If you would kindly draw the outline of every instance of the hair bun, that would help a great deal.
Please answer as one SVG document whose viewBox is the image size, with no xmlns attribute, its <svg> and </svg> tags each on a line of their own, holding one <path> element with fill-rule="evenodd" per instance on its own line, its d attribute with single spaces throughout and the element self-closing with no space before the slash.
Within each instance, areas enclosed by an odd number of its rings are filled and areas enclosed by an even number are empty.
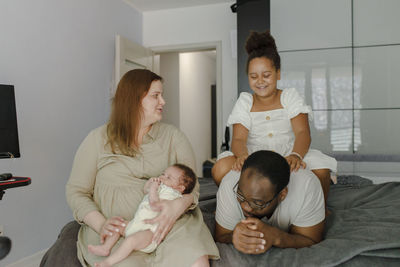
<svg viewBox="0 0 400 267">
<path fill-rule="evenodd" d="M 248 54 L 251 54 L 253 51 L 268 50 L 270 49 L 277 50 L 277 49 L 274 38 L 271 35 L 269 30 L 265 31 L 267 32 L 258 32 L 252 31 L 249 36 L 246 42 L 245 48 Z"/>
</svg>

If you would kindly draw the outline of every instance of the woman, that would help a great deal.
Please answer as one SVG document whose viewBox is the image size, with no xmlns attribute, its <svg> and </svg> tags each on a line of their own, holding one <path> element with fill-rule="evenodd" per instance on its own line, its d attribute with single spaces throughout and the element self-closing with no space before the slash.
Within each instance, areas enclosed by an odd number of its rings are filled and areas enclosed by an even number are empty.
<svg viewBox="0 0 400 267">
<path fill-rule="evenodd" d="M 82 225 L 78 235 L 78 257 L 83 266 L 91 265 L 102 259 L 88 252 L 88 244 L 99 244 L 99 240 L 104 241 L 105 237 L 123 231 L 127 221 L 131 220 L 143 196 L 143 186 L 148 178 L 160 175 L 162 171 L 172 164 L 181 163 L 195 169 L 194 153 L 187 139 L 182 132 L 170 125 L 160 123 L 165 102 L 162 96 L 162 78 L 151 71 L 138 69 L 129 71 L 122 77 L 113 100 L 111 117 L 108 123 L 92 131 L 83 142 L 76 153 L 70 178 L 66 187 L 67 200 L 77 221 Z M 219 254 L 211 235 L 204 223 L 200 210 L 196 207 L 199 193 L 198 181 L 192 194 L 185 194 L 182 198 L 170 201 L 164 200 L 154 206 L 161 214 L 147 223 L 159 223 L 153 240 L 160 244 L 155 252 L 150 254 L 135 252 L 117 266 L 209 266 L 208 258 L 219 258 Z"/>
</svg>

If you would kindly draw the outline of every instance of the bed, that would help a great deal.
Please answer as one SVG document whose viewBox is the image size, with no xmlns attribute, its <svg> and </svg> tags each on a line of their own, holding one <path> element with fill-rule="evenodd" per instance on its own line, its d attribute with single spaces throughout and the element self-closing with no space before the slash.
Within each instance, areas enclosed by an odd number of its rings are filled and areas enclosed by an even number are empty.
<svg viewBox="0 0 400 267">
<path fill-rule="evenodd" d="M 357 176 L 339 176 L 337 185 L 331 185 L 328 201 L 328 207 L 332 212 L 327 221 L 323 241 L 313 246 L 299 249 L 282 249 L 274 247 L 262 255 L 246 255 L 236 250 L 232 245 L 217 243 L 221 256 L 220 260 L 210 262 L 214 267 L 227 266 L 333 266 L 355 267 L 360 266 L 400 266 L 400 183 L 394 182 L 375 185 L 370 180 Z M 40 266 L 81 266 L 76 258 L 76 237 L 80 226 L 75 222 L 69 222 L 62 230 L 54 245 L 47 251 L 42 260 Z M 203 212 L 204 221 L 214 234 L 214 214 L 216 202 L 215 195 L 217 188 L 211 179 L 203 177 L 200 181 L 201 186 L 200 197 L 200 207 Z"/>
</svg>

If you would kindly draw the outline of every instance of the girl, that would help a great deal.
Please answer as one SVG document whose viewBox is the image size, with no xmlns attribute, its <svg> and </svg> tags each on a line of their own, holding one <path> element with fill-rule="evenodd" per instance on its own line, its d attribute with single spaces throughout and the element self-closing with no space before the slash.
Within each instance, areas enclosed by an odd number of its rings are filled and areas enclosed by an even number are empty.
<svg viewBox="0 0 400 267">
<path fill-rule="evenodd" d="M 254 94 L 245 92 L 241 93 L 228 120 L 228 125 L 233 125 L 232 151 L 226 151 L 219 155 L 218 160 L 212 170 L 213 177 L 218 186 L 225 174 L 231 170 L 240 171 L 245 160 L 249 154 L 259 150 L 272 150 L 284 156 L 289 164 L 292 171 L 307 167 L 315 173 L 320 181 L 324 192 L 325 202 L 328 195 L 330 182 L 330 171 L 336 172 L 337 164 L 335 159 L 324 154 L 317 150 L 309 149 L 311 141 L 308 119 L 308 114 L 312 115 L 311 107 L 306 104 L 295 88 L 281 90 L 277 88 L 277 82 L 280 78 L 280 59 L 274 39 L 268 31 L 264 33 L 252 32 L 247 40 L 245 48 L 248 54 L 246 70 L 248 75 L 249 85 Z"/>
</svg>

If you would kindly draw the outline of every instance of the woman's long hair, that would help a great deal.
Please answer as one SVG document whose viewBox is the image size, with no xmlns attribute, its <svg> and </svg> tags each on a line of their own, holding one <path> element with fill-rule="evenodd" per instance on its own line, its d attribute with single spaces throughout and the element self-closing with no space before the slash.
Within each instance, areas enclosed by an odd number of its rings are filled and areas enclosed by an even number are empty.
<svg viewBox="0 0 400 267">
<path fill-rule="evenodd" d="M 112 153 L 121 153 L 129 156 L 133 156 L 138 152 L 139 146 L 138 136 L 143 113 L 142 100 L 148 92 L 153 81 L 162 81 L 162 77 L 148 70 L 142 69 L 135 69 L 127 72 L 121 79 L 112 102 L 111 115 L 107 127 L 108 143 L 111 147 Z"/>
</svg>

